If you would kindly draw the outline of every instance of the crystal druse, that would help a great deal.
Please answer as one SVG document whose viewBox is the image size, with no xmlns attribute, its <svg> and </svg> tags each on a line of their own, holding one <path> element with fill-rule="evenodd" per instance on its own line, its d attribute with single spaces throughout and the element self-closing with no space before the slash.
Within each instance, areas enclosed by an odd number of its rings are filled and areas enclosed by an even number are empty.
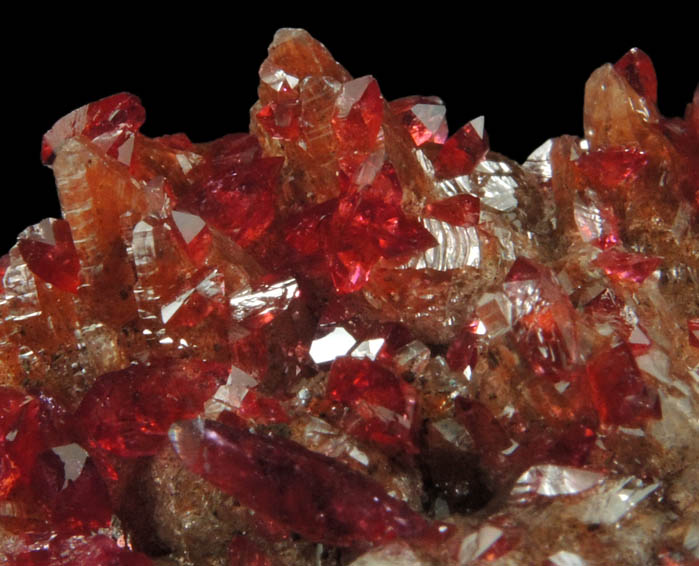
<svg viewBox="0 0 699 566">
<path fill-rule="evenodd" d="M 371 75 L 355 79 L 303 29 L 278 31 L 260 70 L 259 100 L 251 110 L 250 132 L 194 144 L 184 133 L 151 138 L 139 133 L 146 114 L 137 96 L 122 93 L 88 104 L 60 119 L 44 136 L 40 158 L 54 172 L 63 216 L 28 227 L 0 262 L 0 561 L 11 566 L 484 566 L 687 566 L 699 560 L 699 169 L 699 88 L 682 119 L 661 116 L 652 61 L 638 48 L 594 72 L 585 86 L 584 138 L 564 136 L 547 141 L 521 165 L 491 150 L 481 116 L 449 135 L 444 104 L 436 97 L 412 96 L 388 102 Z"/>
</svg>

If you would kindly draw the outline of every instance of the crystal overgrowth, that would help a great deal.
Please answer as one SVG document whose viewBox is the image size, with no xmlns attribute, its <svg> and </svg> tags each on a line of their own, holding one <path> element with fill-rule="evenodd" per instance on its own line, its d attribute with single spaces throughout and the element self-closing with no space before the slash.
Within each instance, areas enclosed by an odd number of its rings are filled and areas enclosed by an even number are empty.
<svg viewBox="0 0 699 566">
<path fill-rule="evenodd" d="M 688 565 L 699 560 L 699 476 L 699 88 L 682 118 L 664 118 L 657 109 L 657 81 L 651 59 L 637 48 L 594 72 L 585 86 L 584 138 L 565 136 L 547 141 L 521 165 L 491 150 L 482 115 L 449 134 L 444 103 L 436 96 L 410 96 L 387 102 L 375 76 L 353 77 L 303 29 L 278 31 L 260 70 L 259 100 L 250 111 L 251 131 L 197 144 L 183 134 L 150 138 L 140 133 L 146 114 L 137 96 L 123 92 L 83 106 L 56 122 L 44 137 L 40 158 L 55 174 L 63 216 L 28 227 L 0 263 L 0 560 L 15 565 L 305 566 L 577 564 Z"/>
</svg>

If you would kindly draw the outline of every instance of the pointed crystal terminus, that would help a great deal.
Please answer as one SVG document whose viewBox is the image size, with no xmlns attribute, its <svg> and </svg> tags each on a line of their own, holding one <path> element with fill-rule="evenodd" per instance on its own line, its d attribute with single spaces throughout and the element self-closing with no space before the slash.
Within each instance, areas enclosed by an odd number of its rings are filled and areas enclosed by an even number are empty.
<svg viewBox="0 0 699 566">
<path fill-rule="evenodd" d="M 262 516 L 288 527 L 311 541 L 344 547 L 372 543 L 381 543 L 397 538 L 414 538 L 429 534 L 430 524 L 405 503 L 387 495 L 381 486 L 369 478 L 326 456 L 312 452 L 285 438 L 264 436 L 209 420 L 194 420 L 175 423 L 169 431 L 172 444 L 185 465 Z"/>
</svg>

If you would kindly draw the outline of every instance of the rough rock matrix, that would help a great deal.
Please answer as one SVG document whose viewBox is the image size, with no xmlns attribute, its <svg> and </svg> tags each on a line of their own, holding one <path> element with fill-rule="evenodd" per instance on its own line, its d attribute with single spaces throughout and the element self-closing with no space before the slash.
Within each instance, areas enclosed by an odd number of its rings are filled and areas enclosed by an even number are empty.
<svg viewBox="0 0 699 566">
<path fill-rule="evenodd" d="M 699 87 L 683 118 L 665 118 L 658 112 L 656 76 L 649 57 L 637 49 L 595 71 L 585 86 L 584 139 L 566 136 L 547 141 L 521 165 L 491 150 L 481 116 L 449 135 L 445 107 L 437 97 L 413 96 L 387 102 L 373 76 L 354 78 L 302 29 L 278 31 L 260 70 L 259 100 L 251 110 L 250 132 L 194 144 L 183 133 L 150 139 L 139 132 L 146 114 L 137 97 L 123 92 L 81 107 L 58 121 L 44 136 L 41 158 L 54 172 L 63 216 L 28 227 L 0 263 L 0 562 L 13 566 L 435 566 L 439 565 L 686 566 L 699 562 L 699 165 Z"/>
</svg>

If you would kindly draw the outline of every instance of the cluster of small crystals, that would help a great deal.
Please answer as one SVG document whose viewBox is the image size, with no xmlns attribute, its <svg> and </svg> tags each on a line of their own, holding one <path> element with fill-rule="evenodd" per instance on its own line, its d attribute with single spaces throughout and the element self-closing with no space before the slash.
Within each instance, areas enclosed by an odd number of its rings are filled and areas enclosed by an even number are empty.
<svg viewBox="0 0 699 566">
<path fill-rule="evenodd" d="M 54 170 L 63 216 L 27 228 L 0 262 L 0 561 L 11 566 L 437 566 L 442 565 L 687 566 L 699 560 L 699 130 L 699 88 L 684 118 L 666 119 L 657 112 L 655 69 L 639 49 L 595 71 L 585 87 L 584 139 L 568 136 L 546 141 L 522 166 L 490 150 L 482 116 L 448 136 L 444 105 L 437 97 L 415 96 L 386 102 L 374 77 L 353 78 L 306 31 L 279 30 L 260 69 L 259 100 L 251 111 L 251 134 L 232 134 L 208 143 L 192 143 L 183 133 L 151 139 L 138 132 L 146 114 L 135 95 L 120 94 L 89 104 L 60 119 L 42 140 L 42 161 Z"/>
</svg>

